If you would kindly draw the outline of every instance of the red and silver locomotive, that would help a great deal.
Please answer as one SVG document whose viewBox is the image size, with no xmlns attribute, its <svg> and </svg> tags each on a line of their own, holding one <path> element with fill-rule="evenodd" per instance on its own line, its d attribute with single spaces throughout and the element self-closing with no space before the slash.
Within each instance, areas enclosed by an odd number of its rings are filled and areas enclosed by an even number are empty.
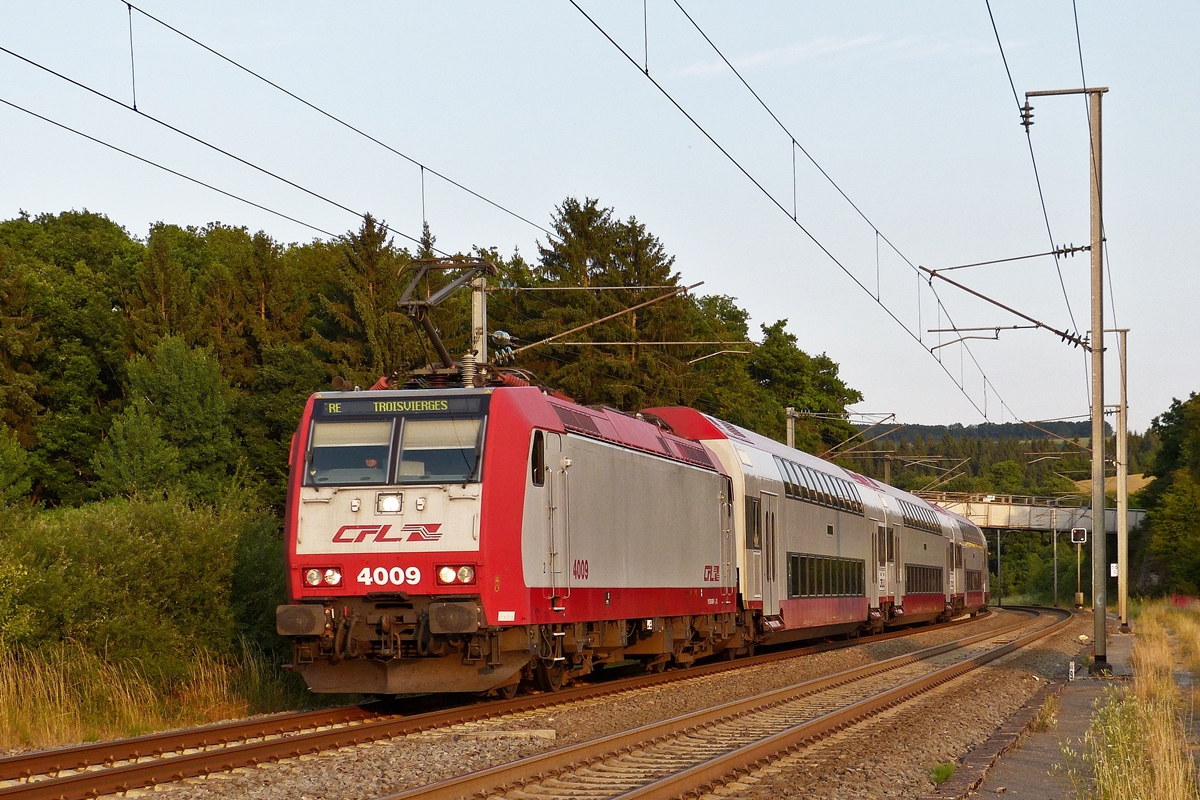
<svg viewBox="0 0 1200 800">
<path fill-rule="evenodd" d="M 494 691 L 509 697 L 523 680 L 548 691 L 606 664 L 638 660 L 655 669 L 716 654 L 734 657 L 764 643 L 862 632 L 981 611 L 988 603 L 986 540 L 974 524 L 911 495 L 688 408 L 658 408 L 634 415 L 582 406 L 530 386 L 502 385 L 482 388 L 329 392 L 310 397 L 293 443 L 285 529 L 290 602 L 277 610 L 277 630 L 294 642 L 293 666 L 316 692 L 410 693 Z"/>
</svg>

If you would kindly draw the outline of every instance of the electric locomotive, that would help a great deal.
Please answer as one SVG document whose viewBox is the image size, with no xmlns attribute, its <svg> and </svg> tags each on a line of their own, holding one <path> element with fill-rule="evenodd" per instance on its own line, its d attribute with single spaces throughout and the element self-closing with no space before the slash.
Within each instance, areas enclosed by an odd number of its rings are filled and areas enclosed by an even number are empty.
<svg viewBox="0 0 1200 800">
<path fill-rule="evenodd" d="M 745 648 L 750 638 L 737 622 L 732 482 L 705 446 L 618 411 L 585 408 L 527 385 L 478 388 L 321 393 L 310 398 L 292 447 L 286 526 L 290 603 L 277 609 L 277 630 L 294 641 L 294 665 L 313 691 L 389 694 L 444 691 L 513 693 L 522 679 L 556 690 L 567 674 L 582 675 L 607 662 L 641 660 L 653 668 L 690 661 L 729 648 Z"/>
</svg>

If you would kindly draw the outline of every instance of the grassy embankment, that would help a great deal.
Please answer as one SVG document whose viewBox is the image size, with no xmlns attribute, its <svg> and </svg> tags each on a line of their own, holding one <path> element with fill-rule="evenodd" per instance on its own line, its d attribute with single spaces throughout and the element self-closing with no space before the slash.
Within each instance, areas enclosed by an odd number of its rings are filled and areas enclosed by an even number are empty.
<svg viewBox="0 0 1200 800">
<path fill-rule="evenodd" d="M 1134 679 L 1130 687 L 1110 690 L 1104 703 L 1095 714 L 1085 738 L 1082 755 L 1095 778 L 1091 787 L 1079 778 L 1079 770 L 1072 770 L 1079 796 L 1108 800 L 1198 800 L 1197 773 L 1187 738 L 1187 724 L 1194 714 L 1192 690 L 1181 691 L 1174 677 L 1176 651 L 1186 669 L 1200 676 L 1200 618 L 1193 612 L 1175 609 L 1162 602 L 1146 604 L 1136 622 L 1136 638 L 1133 654 Z M 1069 760 L 1076 756 L 1068 751 Z"/>
<path fill-rule="evenodd" d="M 73 509 L 41 510 L 0 509 L 0 748 L 39 747 L 126 736 L 314 704 L 299 680 L 278 666 L 288 655 L 274 632 L 274 607 L 283 597 L 282 545 L 276 520 L 244 498 L 231 497 L 220 508 L 194 503 L 182 497 L 157 497 L 101 501 Z"/>
</svg>

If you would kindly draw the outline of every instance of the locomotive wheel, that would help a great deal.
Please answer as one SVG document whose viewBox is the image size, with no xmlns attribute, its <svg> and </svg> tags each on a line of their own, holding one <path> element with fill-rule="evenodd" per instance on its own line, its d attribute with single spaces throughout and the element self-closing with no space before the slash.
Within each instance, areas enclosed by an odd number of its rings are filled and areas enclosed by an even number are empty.
<svg viewBox="0 0 1200 800">
<path fill-rule="evenodd" d="M 538 688 L 545 692 L 555 692 L 561 689 L 564 678 L 564 670 L 561 662 L 554 662 L 549 664 L 539 659 L 535 669 L 535 677 Z"/>
<path fill-rule="evenodd" d="M 519 682 L 515 682 L 498 688 L 495 691 L 497 697 L 502 700 L 512 700 L 517 694 L 519 686 Z"/>
</svg>

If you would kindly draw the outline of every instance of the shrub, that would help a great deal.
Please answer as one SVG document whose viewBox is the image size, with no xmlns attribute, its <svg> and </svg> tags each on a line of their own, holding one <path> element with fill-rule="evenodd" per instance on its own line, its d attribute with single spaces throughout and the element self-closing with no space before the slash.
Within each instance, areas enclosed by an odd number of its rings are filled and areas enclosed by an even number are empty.
<svg viewBox="0 0 1200 800">
<path fill-rule="evenodd" d="M 256 646 L 274 649 L 260 617 L 281 598 L 281 549 L 276 526 L 237 495 L 218 508 L 196 504 L 179 494 L 154 497 L 115 498 L 81 507 L 38 512 L 9 510 L 0 519 L 0 554 L 8 568 L 0 581 L 0 611 L 19 609 L 21 613 L 0 622 L 0 644 L 33 647 L 70 640 L 114 662 L 137 662 L 145 674 L 171 679 L 181 677 L 200 648 L 223 657 L 237 652 L 240 627 L 252 631 Z M 234 601 L 234 575 L 239 575 L 239 597 Z"/>
</svg>

